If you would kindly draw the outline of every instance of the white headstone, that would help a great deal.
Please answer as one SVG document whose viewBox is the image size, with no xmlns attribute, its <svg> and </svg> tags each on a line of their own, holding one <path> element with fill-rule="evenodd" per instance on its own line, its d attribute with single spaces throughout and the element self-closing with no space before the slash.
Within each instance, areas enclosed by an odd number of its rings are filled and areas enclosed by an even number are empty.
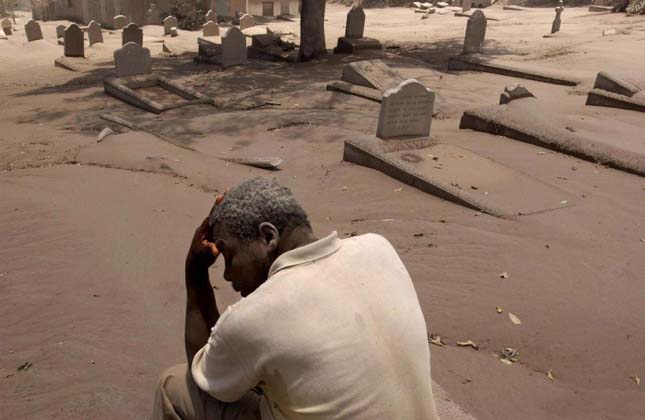
<svg viewBox="0 0 645 420">
<path fill-rule="evenodd" d="M 122 34 L 122 44 L 123 46 L 130 42 L 135 42 L 142 46 L 143 42 L 143 32 L 135 23 L 130 23 L 123 29 Z"/>
<path fill-rule="evenodd" d="M 246 36 L 236 27 L 230 27 L 222 38 L 222 63 L 223 67 L 227 67 L 242 64 L 246 64 L 247 59 Z"/>
<path fill-rule="evenodd" d="M 164 31 L 164 35 L 170 35 L 171 33 L 171 29 L 177 27 L 178 23 L 177 19 L 173 16 L 167 16 L 163 21 Z"/>
<path fill-rule="evenodd" d="M 92 20 L 88 26 L 87 32 L 88 34 L 89 45 L 91 46 L 97 43 L 104 43 L 101 25 L 97 21 Z"/>
<path fill-rule="evenodd" d="M 207 22 L 212 21 L 217 23 L 217 17 L 216 13 L 212 10 L 209 10 L 206 14 L 206 20 Z"/>
<path fill-rule="evenodd" d="M 115 30 L 119 30 L 125 28 L 129 23 L 129 18 L 126 16 L 122 15 L 118 15 L 113 17 L 113 25 Z"/>
<path fill-rule="evenodd" d="M 56 26 L 56 30 L 57 38 L 62 38 L 64 37 L 64 33 L 66 28 L 65 25 L 61 25 L 63 24 Z"/>
<path fill-rule="evenodd" d="M 77 24 L 73 23 L 66 28 L 64 35 L 64 55 L 67 57 L 84 57 L 84 33 Z"/>
<path fill-rule="evenodd" d="M 203 35 L 204 37 L 213 36 L 218 36 L 219 34 L 219 25 L 213 21 L 207 21 L 203 26 Z"/>
<path fill-rule="evenodd" d="M 403 82 L 396 87 L 385 92 L 383 96 L 378 122 L 377 137 L 385 139 L 412 137 L 429 137 L 435 96 L 433 92 L 414 79 L 410 79 Z"/>
<path fill-rule="evenodd" d="M 464 43 L 464 48 L 463 53 L 465 54 L 480 53 L 483 48 L 486 30 L 487 21 L 484 13 L 480 10 L 476 10 L 468 19 Z"/>
<path fill-rule="evenodd" d="M 462 3 L 462 13 L 471 10 L 472 6 L 472 0 L 463 0 Z"/>
<path fill-rule="evenodd" d="M 243 30 L 250 27 L 253 27 L 255 24 L 253 17 L 247 14 L 245 14 L 241 16 L 239 20 L 240 24 L 239 23 L 240 30 Z"/>
<path fill-rule="evenodd" d="M 120 49 L 118 49 L 114 52 L 115 64 L 116 70 L 118 77 L 123 77 L 147 74 L 151 73 L 151 61 L 149 49 L 145 48 L 134 42 L 129 42 Z"/>
<path fill-rule="evenodd" d="M 25 32 L 28 42 L 44 39 L 42 33 L 40 26 L 37 22 L 33 20 L 29 20 L 24 26 Z"/>
<path fill-rule="evenodd" d="M 347 14 L 346 25 L 345 37 L 355 39 L 363 38 L 364 34 L 365 18 L 365 14 L 362 7 L 358 6 L 354 6 Z"/>
</svg>

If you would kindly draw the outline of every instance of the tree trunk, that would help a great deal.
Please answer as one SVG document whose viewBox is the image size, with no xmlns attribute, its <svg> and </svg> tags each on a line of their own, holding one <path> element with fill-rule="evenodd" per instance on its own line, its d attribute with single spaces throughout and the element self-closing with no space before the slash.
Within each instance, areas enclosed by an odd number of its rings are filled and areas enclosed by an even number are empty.
<svg viewBox="0 0 645 420">
<path fill-rule="evenodd" d="M 301 18 L 300 31 L 301 35 L 299 55 L 299 61 L 306 61 L 321 55 L 326 54 L 326 49 L 324 23 L 326 0 L 302 0 L 301 13 Z"/>
</svg>

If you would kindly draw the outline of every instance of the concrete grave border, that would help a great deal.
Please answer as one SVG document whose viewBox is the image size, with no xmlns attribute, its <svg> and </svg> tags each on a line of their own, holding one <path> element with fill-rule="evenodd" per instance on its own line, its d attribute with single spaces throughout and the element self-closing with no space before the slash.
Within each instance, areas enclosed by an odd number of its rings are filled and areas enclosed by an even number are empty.
<svg viewBox="0 0 645 420">
<path fill-rule="evenodd" d="M 191 105 L 209 104 L 215 107 L 214 99 L 200 93 L 187 87 L 181 85 L 155 73 L 133 76 L 118 78 L 109 78 L 104 81 L 104 89 L 107 94 L 144 110 L 158 114 L 169 110 Z M 170 105 L 163 105 L 135 91 L 137 89 L 157 86 L 165 90 L 182 98 L 182 100 Z"/>
<path fill-rule="evenodd" d="M 627 96 L 608 91 L 601 89 L 595 88 L 590 90 L 587 97 L 586 105 L 595 106 L 600 106 L 623 109 L 636 111 L 645 112 L 645 101 L 640 100 Z"/>
<path fill-rule="evenodd" d="M 485 59 L 476 53 L 471 55 L 464 55 L 451 58 L 448 65 L 449 70 L 457 71 L 470 70 L 497 74 L 559 85 L 572 86 L 577 86 L 583 82 L 577 79 L 571 78 L 559 73 L 548 71 L 532 71 L 513 64 L 492 59 Z"/>
</svg>

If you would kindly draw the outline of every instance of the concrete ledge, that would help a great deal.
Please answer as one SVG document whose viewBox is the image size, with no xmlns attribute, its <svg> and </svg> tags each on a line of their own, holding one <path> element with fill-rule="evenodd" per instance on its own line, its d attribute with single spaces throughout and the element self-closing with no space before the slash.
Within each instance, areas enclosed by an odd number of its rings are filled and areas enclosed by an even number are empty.
<svg viewBox="0 0 645 420">
<path fill-rule="evenodd" d="M 343 81 L 334 81 L 327 84 L 327 90 L 339 92 L 357 96 L 374 101 L 380 103 L 382 100 L 382 92 L 376 89 L 356 85 Z"/>
<path fill-rule="evenodd" d="M 645 101 L 641 101 L 637 99 L 600 89 L 593 89 L 588 93 L 586 105 L 610 107 L 636 111 L 645 112 Z"/>
<path fill-rule="evenodd" d="M 334 54 L 349 54 L 359 52 L 360 50 L 377 49 L 382 49 L 382 45 L 378 40 L 366 37 L 353 39 L 355 38 L 340 37 L 336 46 L 333 51 Z"/>
<path fill-rule="evenodd" d="M 465 149 L 446 144 L 436 143 L 427 140 L 385 141 L 369 136 L 361 136 L 357 134 L 356 138 L 345 141 L 343 160 L 376 170 L 424 192 L 468 208 L 478 210 L 498 217 L 509 218 L 560 209 L 572 204 L 575 199 L 565 192 L 550 185 L 475 154 Z"/>
<path fill-rule="evenodd" d="M 571 78 L 560 73 L 524 66 L 492 59 L 488 59 L 478 55 L 464 55 L 451 58 L 448 65 L 448 70 L 471 70 L 492 73 L 526 79 L 539 81 L 553 84 L 569 86 L 575 86 L 581 83 L 581 80 Z"/>
<path fill-rule="evenodd" d="M 471 129 L 496 135 L 500 135 L 567 154 L 645 177 L 645 153 L 639 153 L 610 144 L 582 137 L 563 129 L 554 128 L 553 124 L 545 124 L 533 117 L 539 113 L 539 109 L 532 109 L 530 105 L 534 99 L 528 98 L 515 101 L 508 105 L 488 107 L 465 111 L 460 122 L 460 129 Z M 511 108 L 510 105 L 516 105 L 523 102 L 519 107 Z"/>
</svg>

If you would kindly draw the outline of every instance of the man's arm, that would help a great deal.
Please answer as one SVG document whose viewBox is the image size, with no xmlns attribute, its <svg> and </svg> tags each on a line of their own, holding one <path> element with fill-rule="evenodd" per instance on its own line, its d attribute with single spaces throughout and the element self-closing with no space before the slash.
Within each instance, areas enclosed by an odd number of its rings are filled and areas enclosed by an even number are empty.
<svg viewBox="0 0 645 420">
<path fill-rule="evenodd" d="M 187 299 L 185 325 L 185 344 L 188 367 L 192 366 L 192 362 L 195 355 L 208 341 L 212 328 L 220 316 L 216 305 L 214 293 L 209 278 L 208 269 L 215 261 L 219 253 L 212 241 L 209 234 L 208 217 L 196 230 L 186 259 L 185 272 Z"/>
</svg>

